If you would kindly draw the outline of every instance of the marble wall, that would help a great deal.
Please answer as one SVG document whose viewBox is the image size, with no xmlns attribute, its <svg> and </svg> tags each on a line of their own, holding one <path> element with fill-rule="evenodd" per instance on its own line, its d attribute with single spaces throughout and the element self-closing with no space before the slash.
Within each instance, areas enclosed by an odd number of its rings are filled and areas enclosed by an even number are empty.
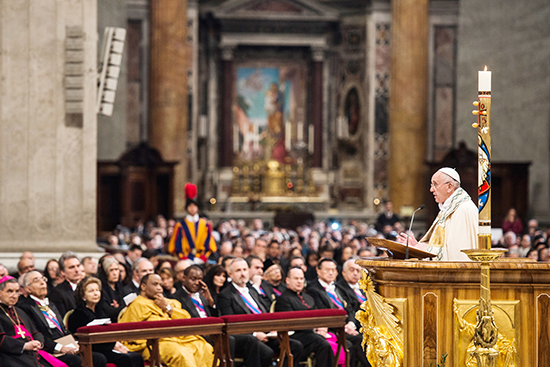
<svg viewBox="0 0 550 367">
<path fill-rule="evenodd" d="M 526 2 L 519 2 L 514 0 L 490 1 L 461 0 L 458 41 L 457 122 L 457 141 L 465 140 L 471 148 L 475 145 L 477 130 L 470 126 L 477 119 L 471 114 L 473 101 L 477 99 L 477 71 L 482 70 L 485 65 L 493 71 L 492 88 L 492 119 L 491 124 L 493 161 L 502 162 L 521 162 L 530 161 L 529 190 L 531 215 L 546 222 L 550 221 L 550 164 L 549 159 L 550 143 L 550 3 L 546 0 L 533 0 Z"/>
<path fill-rule="evenodd" d="M 97 39 L 97 0 L 20 0 L 22 1 L 0 1 L 0 250 L 19 252 L 25 249 L 38 252 L 61 251 L 68 249 L 86 251 L 95 250 L 96 201 L 97 119 L 95 115 Z M 79 114 L 66 115 L 68 63 L 75 67 L 70 73 L 77 73 L 76 82 L 82 86 L 76 92 L 81 101 Z M 69 32 L 80 35 L 80 51 L 67 52 L 66 36 Z M 76 117 L 77 123 L 69 117 Z"/>
<path fill-rule="evenodd" d="M 128 39 L 129 33 L 127 33 L 125 48 L 115 100 L 113 115 L 111 116 L 98 115 L 98 160 L 117 160 L 126 149 L 127 135 L 136 135 L 127 129 L 127 122 L 128 64 Z M 128 28 L 126 5 L 126 0 L 97 0 L 97 30 L 99 38 L 98 47 L 98 58 L 100 57 L 103 35 L 105 27 L 115 27 Z M 139 113 L 135 122 L 135 116 L 132 116 L 134 124 L 128 124 L 131 126 L 137 126 L 137 142 L 133 139 L 134 144 L 139 142 Z M 134 110 L 139 112 L 139 104 Z"/>
</svg>

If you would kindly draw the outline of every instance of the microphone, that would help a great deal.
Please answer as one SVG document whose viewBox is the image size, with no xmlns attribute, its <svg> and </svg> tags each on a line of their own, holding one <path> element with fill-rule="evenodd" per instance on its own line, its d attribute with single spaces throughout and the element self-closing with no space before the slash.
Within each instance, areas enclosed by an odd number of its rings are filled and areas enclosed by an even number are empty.
<svg viewBox="0 0 550 367">
<path fill-rule="evenodd" d="M 414 218 L 416 212 L 425 208 L 425 205 L 422 205 L 414 211 L 412 215 L 410 223 L 408 232 L 407 232 L 406 251 L 405 259 L 408 260 L 409 258 L 409 238 Z"/>
</svg>

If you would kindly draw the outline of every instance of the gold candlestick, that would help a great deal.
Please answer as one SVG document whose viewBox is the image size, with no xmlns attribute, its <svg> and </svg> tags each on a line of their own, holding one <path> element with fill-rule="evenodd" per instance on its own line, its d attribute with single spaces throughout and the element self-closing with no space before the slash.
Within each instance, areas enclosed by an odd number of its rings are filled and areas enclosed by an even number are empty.
<svg viewBox="0 0 550 367">
<path fill-rule="evenodd" d="M 249 172 L 250 174 L 250 169 L 248 164 L 245 164 L 243 167 L 243 174 L 242 191 L 243 193 L 248 194 L 250 190 L 250 183 L 249 178 L 250 180 Z"/>
<path fill-rule="evenodd" d="M 232 195 L 235 195 L 239 193 L 240 191 L 240 170 L 238 165 L 237 165 L 233 167 L 233 174 L 232 191 Z"/>
<path fill-rule="evenodd" d="M 301 194 L 304 190 L 304 169 L 303 160 L 304 159 L 300 158 L 297 161 L 297 179 L 296 192 Z"/>
<path fill-rule="evenodd" d="M 257 161 L 253 166 L 253 191 L 257 193 L 261 192 L 260 177 L 260 165 Z"/>
<path fill-rule="evenodd" d="M 292 186 L 293 188 L 292 179 L 292 165 L 291 167 L 292 160 L 290 157 L 286 157 L 285 160 L 284 173 L 285 171 L 285 183 L 287 195 L 291 195 L 292 193 Z"/>
<path fill-rule="evenodd" d="M 494 261 L 503 255 L 507 250 L 503 249 L 471 249 L 467 250 L 461 250 L 473 261 L 481 261 L 481 281 L 480 298 L 477 312 L 475 332 L 474 333 L 474 343 L 475 349 L 473 353 L 477 361 L 477 366 L 482 367 L 495 367 L 497 358 L 499 353 L 495 346 L 498 338 L 498 328 L 495 323 L 491 300 L 490 285 L 490 262 Z"/>
</svg>

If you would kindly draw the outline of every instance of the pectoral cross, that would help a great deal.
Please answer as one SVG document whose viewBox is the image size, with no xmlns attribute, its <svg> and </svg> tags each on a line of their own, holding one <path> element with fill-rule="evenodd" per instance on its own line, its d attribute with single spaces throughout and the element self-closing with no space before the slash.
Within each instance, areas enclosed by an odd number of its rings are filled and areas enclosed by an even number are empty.
<svg viewBox="0 0 550 367">
<path fill-rule="evenodd" d="M 25 332 L 23 331 L 21 326 L 19 325 L 15 325 L 14 327 L 16 331 L 16 334 L 20 336 L 18 337 L 25 338 Z"/>
</svg>

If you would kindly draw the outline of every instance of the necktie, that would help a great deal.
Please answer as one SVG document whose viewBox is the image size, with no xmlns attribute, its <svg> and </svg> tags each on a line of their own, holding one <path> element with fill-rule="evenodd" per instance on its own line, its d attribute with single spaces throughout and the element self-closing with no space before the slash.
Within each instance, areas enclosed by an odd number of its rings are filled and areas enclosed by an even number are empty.
<svg viewBox="0 0 550 367">
<path fill-rule="evenodd" d="M 359 301 L 362 303 L 366 301 L 366 297 L 364 296 L 363 295 L 360 291 L 354 290 L 355 293 Z"/>
<path fill-rule="evenodd" d="M 305 301 L 300 293 L 297 293 L 297 294 L 303 305 L 307 307 L 309 309 L 311 308 Z"/>
<path fill-rule="evenodd" d="M 336 305 L 338 309 L 344 310 L 343 304 L 337 296 L 336 294 L 330 291 L 326 290 L 327 294 L 335 306 Z"/>
<path fill-rule="evenodd" d="M 242 299 L 246 305 L 253 314 L 261 314 L 262 312 L 259 308 L 255 307 L 243 294 L 239 292 L 240 295 Z"/>
<path fill-rule="evenodd" d="M 195 299 L 191 297 L 191 299 L 194 305 L 198 312 L 200 317 L 205 317 L 207 316 L 207 314 L 204 307 L 200 302 Z M 204 313 L 204 316 L 203 315 Z"/>
</svg>

